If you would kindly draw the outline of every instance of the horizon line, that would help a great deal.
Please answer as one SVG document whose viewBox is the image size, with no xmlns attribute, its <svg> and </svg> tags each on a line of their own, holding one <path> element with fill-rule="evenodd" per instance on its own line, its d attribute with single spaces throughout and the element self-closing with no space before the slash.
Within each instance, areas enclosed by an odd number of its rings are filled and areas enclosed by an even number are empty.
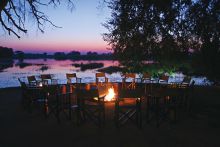
<svg viewBox="0 0 220 147">
<path fill-rule="evenodd" d="M 49 50 L 45 51 L 41 51 L 43 50 L 39 51 L 35 50 L 30 51 L 18 49 L 13 49 L 14 52 L 19 51 L 21 51 L 27 54 L 45 54 L 43 53 L 52 54 L 59 52 L 62 53 L 69 53 L 73 51 L 80 52 L 80 54 L 83 54 L 81 55 L 86 54 L 89 52 L 93 52 L 94 53 L 95 52 L 99 54 L 104 54 L 102 53 L 108 54 L 113 52 L 109 50 L 104 51 L 96 50 L 98 51 L 94 50 L 90 50 L 86 51 L 84 50 L 82 51 L 78 50 L 64 51 L 47 51 Z"/>
</svg>

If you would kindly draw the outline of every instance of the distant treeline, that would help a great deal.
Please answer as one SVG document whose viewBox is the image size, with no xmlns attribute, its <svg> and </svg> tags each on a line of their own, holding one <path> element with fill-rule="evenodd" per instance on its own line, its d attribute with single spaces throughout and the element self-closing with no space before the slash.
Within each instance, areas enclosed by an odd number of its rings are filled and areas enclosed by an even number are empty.
<svg viewBox="0 0 220 147">
<path fill-rule="evenodd" d="M 0 45 L 0 59 L 13 59 L 11 58 L 17 59 L 21 59 L 19 60 L 26 59 L 49 59 L 64 60 L 68 59 L 75 60 L 113 60 L 113 56 L 111 53 L 107 53 L 99 54 L 96 52 L 88 52 L 85 54 L 84 55 L 82 54 L 78 51 L 72 51 L 68 53 L 60 52 L 56 52 L 52 55 L 47 54 L 46 52 L 41 54 L 39 53 L 25 53 L 22 51 L 13 51 L 13 49 L 12 48 L 2 47 Z"/>
<path fill-rule="evenodd" d="M 113 57 L 111 53 L 107 53 L 99 54 L 96 52 L 88 52 L 84 55 L 83 56 L 80 52 L 76 51 L 72 51 L 72 52 L 65 54 L 67 53 L 62 52 L 58 52 L 54 53 L 53 58 L 57 60 L 69 59 L 76 60 L 112 60 L 113 58 Z"/>
</svg>

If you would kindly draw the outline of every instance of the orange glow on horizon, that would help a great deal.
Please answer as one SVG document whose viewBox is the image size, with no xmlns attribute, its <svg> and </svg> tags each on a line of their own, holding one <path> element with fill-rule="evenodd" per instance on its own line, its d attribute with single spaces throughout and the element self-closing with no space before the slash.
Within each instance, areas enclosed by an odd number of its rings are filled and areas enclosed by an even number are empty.
<svg viewBox="0 0 220 147">
<path fill-rule="evenodd" d="M 18 42 L 12 43 L 8 46 L 6 47 L 10 47 L 14 49 L 15 50 L 20 50 L 26 52 L 70 52 L 74 50 L 75 51 L 86 52 L 90 51 L 99 52 L 112 52 L 106 48 L 108 48 L 107 42 L 106 44 L 104 41 L 84 42 L 80 42 L 74 43 L 76 42 L 71 43 L 66 41 L 67 42 L 61 41 L 60 42 L 50 41 L 47 42 L 45 41 L 41 42 Z"/>
</svg>

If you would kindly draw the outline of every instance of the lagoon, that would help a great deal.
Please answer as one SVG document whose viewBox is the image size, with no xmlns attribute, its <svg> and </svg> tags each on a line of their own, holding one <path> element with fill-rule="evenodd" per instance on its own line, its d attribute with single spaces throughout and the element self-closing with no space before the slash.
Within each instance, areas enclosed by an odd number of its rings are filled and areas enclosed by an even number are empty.
<svg viewBox="0 0 220 147">
<path fill-rule="evenodd" d="M 22 61 L 22 62 L 18 60 L 14 60 L 9 64 L 0 70 L 0 88 L 12 87 L 16 87 L 20 86 L 19 81 L 18 83 L 18 78 L 20 78 L 25 81 L 27 81 L 26 77 L 31 75 L 35 75 L 38 76 L 41 74 L 52 74 L 55 78 L 59 80 L 58 82 L 61 83 L 66 83 L 66 79 L 65 74 L 68 73 L 72 73 L 76 72 L 78 77 L 82 78 L 82 82 L 86 83 L 87 82 L 95 82 L 95 74 L 99 68 L 83 70 L 83 71 L 78 67 L 74 65 L 77 65 L 95 63 L 103 63 L 103 68 L 111 66 L 119 66 L 119 61 L 105 60 L 94 61 L 82 60 L 78 61 L 66 60 L 44 59 L 26 59 Z M 110 82 L 121 82 L 121 74 L 120 72 L 116 72 L 114 73 L 105 75 L 109 78 Z M 193 79 L 196 83 L 194 84 L 201 85 L 208 85 L 211 83 L 204 77 L 193 77 Z M 178 82 L 182 80 L 184 76 L 182 73 L 176 73 L 170 76 L 169 82 Z M 139 77 L 138 73 L 136 77 Z"/>
<path fill-rule="evenodd" d="M 26 77 L 32 75 L 48 74 L 52 74 L 55 78 L 59 79 L 59 82 L 62 83 L 66 81 L 65 74 L 67 73 L 71 73 L 76 72 L 78 76 L 87 82 L 90 82 L 95 76 L 96 71 L 97 72 L 98 68 L 94 69 L 90 69 L 83 71 L 80 70 L 80 67 L 76 67 L 72 64 L 80 64 L 99 63 L 103 63 L 104 67 L 114 66 L 118 66 L 118 62 L 116 61 L 107 60 L 97 61 L 84 61 L 86 60 L 80 61 L 63 60 L 45 59 L 47 60 L 41 59 L 26 59 L 21 62 L 18 60 L 13 60 L 13 61 L 12 65 L 3 69 L 0 73 L 0 88 L 11 87 L 15 87 L 19 86 L 18 78 L 23 78 L 21 79 L 26 80 Z M 111 74 L 110 78 L 111 76 L 116 77 L 121 75 L 119 74 Z"/>
</svg>

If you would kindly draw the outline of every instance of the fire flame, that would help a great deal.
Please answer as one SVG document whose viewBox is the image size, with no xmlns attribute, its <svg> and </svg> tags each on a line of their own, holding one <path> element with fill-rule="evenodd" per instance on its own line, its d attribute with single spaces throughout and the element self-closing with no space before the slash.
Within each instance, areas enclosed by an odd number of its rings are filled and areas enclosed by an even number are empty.
<svg viewBox="0 0 220 147">
<path fill-rule="evenodd" d="M 114 89 L 113 88 L 109 88 L 108 91 L 108 93 L 105 97 L 105 101 L 112 101 L 114 99 L 115 95 Z"/>
</svg>

